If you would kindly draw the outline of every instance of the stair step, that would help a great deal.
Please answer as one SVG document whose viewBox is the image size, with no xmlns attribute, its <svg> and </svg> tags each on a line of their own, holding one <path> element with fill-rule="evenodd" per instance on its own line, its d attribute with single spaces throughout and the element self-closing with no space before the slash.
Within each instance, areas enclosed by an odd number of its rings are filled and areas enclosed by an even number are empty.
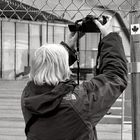
<svg viewBox="0 0 140 140">
<path fill-rule="evenodd" d="M 122 99 L 120 99 L 118 98 L 114 104 L 113 103 L 112 107 L 122 107 Z"/>
<path fill-rule="evenodd" d="M 8 94 L 4 95 L 6 94 L 1 94 L 0 92 L 0 98 L 3 99 L 17 99 L 22 98 L 18 95 L 14 94 L 15 95 Z"/>
<path fill-rule="evenodd" d="M 0 105 L 0 110 L 20 110 L 21 109 L 20 105 L 14 104 L 16 105 Z"/>
<path fill-rule="evenodd" d="M 0 118 L 0 119 L 4 118 L 16 118 L 23 119 L 22 114 L 21 112 L 17 112 L 13 113 L 15 112 L 11 113 L 12 112 L 8 113 L 4 113 L 3 111 L 3 114 L 0 110 L 0 115 L 1 113 Z M 9 112 L 9 111 L 8 110 L 8 112 Z M 15 115 L 15 113 L 16 113 L 16 114 Z M 8 116 L 9 117 L 7 117 L 7 116 Z"/>
<path fill-rule="evenodd" d="M 132 121 L 124 121 L 123 124 L 132 124 Z"/>
<path fill-rule="evenodd" d="M 122 122 L 122 116 L 110 115 L 105 115 L 100 121 L 99 123 L 102 124 L 121 124 Z"/>
<path fill-rule="evenodd" d="M 6 107 L 11 106 L 20 106 L 21 102 L 19 99 L 18 99 L 12 98 L 14 99 L 0 99 L 0 106 L 8 106 Z"/>
<path fill-rule="evenodd" d="M 0 133 L 0 136 L 1 140 L 26 140 L 26 137 L 24 136 L 20 136 L 12 135 L 13 136 L 9 135 L 5 134 L 7 135 L 2 134 L 2 136 Z"/>
<path fill-rule="evenodd" d="M 29 80 L 0 80 L 0 89 L 23 89 L 24 88 L 28 81 Z"/>
<path fill-rule="evenodd" d="M 111 107 L 109 111 L 108 110 L 109 115 L 121 115 L 122 113 L 122 108 L 120 107 Z"/>
<path fill-rule="evenodd" d="M 7 94 L 18 94 L 22 92 L 24 90 L 22 89 L 0 89 L 0 93 Z"/>
</svg>

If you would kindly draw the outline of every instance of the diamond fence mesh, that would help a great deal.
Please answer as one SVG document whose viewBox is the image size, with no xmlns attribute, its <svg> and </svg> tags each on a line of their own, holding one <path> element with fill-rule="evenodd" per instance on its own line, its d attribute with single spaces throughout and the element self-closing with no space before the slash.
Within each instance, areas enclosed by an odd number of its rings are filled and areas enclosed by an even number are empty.
<svg viewBox="0 0 140 140">
<path fill-rule="evenodd" d="M 65 20 L 74 21 L 78 19 L 82 18 L 89 14 L 96 15 L 94 16 L 99 16 L 106 13 L 110 13 L 114 15 L 117 13 L 121 15 L 121 16 L 124 20 L 126 24 L 128 24 L 129 14 L 129 13 L 133 12 L 134 7 L 136 6 L 136 2 L 132 2 L 132 0 L 52 0 L 5 0 L 1 0 L 0 3 L 0 17 L 9 18 L 7 19 L 12 19 L 14 18 L 20 20 L 26 20 L 24 19 L 35 21 L 40 21 L 45 20 L 43 21 L 54 20 Z"/>
</svg>

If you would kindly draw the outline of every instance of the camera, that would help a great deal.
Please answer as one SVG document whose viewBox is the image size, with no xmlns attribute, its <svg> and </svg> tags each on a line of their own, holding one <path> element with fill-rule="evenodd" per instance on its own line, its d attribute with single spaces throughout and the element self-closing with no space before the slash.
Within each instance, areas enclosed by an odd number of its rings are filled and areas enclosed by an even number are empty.
<svg viewBox="0 0 140 140">
<path fill-rule="evenodd" d="M 99 21 L 102 25 L 106 24 L 107 20 L 107 17 L 106 16 L 102 16 L 99 18 L 96 17 L 92 15 L 87 15 L 85 18 L 78 20 L 73 24 L 69 24 L 68 26 L 70 31 L 72 32 L 76 32 L 79 31 L 84 33 L 93 32 L 99 33 L 100 31 L 100 30 L 94 22 L 95 19 Z M 81 21 L 81 25 L 80 23 Z"/>
</svg>

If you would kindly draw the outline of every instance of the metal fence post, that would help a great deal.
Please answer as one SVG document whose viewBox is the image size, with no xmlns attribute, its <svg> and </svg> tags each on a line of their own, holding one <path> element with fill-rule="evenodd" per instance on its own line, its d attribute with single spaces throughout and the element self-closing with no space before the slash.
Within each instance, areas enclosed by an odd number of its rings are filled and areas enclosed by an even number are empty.
<svg viewBox="0 0 140 140">
<path fill-rule="evenodd" d="M 139 140 L 140 138 L 140 34 L 135 34 L 137 35 L 131 35 L 131 69 L 132 67 L 131 76 L 131 86 L 132 108 L 132 140 Z M 139 24 L 139 14 L 140 12 L 138 11 L 140 6 L 140 1 L 138 0 L 131 0 L 132 5 L 131 18 L 131 24 Z"/>
</svg>

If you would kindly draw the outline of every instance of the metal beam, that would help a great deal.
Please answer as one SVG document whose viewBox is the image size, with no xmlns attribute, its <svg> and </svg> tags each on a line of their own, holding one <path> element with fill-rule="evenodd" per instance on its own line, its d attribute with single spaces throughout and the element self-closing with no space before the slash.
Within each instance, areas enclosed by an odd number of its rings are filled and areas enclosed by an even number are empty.
<svg viewBox="0 0 140 140">
<path fill-rule="evenodd" d="M 140 34 L 135 34 L 137 35 L 131 35 L 131 62 L 132 66 L 131 77 L 131 91 L 132 99 L 131 97 L 132 107 L 132 140 L 139 140 L 140 138 L 140 54 L 139 56 L 140 48 Z M 132 8 L 130 15 L 131 13 L 131 23 L 129 24 L 139 24 L 140 22 L 139 17 L 139 13 L 140 1 L 138 0 L 131 0 L 131 4 Z"/>
</svg>

